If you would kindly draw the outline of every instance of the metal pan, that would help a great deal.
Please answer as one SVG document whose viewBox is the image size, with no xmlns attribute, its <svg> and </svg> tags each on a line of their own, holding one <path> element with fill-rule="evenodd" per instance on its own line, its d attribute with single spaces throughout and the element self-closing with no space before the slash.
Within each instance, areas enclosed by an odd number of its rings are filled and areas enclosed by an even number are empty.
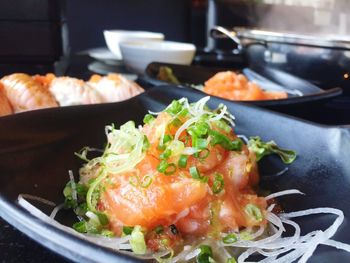
<svg viewBox="0 0 350 263">
<path fill-rule="evenodd" d="M 244 55 L 250 64 L 256 64 L 274 67 L 311 81 L 322 88 L 327 88 L 331 86 L 335 86 L 344 87 L 344 94 L 350 94 L 350 89 L 346 88 L 350 86 L 350 78 L 349 74 L 350 68 L 350 38 L 333 35 L 306 35 L 289 32 L 275 31 L 237 27 L 231 30 L 218 26 L 211 29 L 211 36 L 215 38 L 222 38 L 224 37 L 232 39 L 234 43 L 234 48 Z"/>
</svg>

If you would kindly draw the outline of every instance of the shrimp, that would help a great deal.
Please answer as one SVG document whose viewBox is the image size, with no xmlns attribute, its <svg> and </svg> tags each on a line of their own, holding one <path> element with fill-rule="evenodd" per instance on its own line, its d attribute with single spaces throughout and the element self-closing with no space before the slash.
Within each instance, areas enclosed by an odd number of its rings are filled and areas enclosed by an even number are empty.
<svg viewBox="0 0 350 263">
<path fill-rule="evenodd" d="M 6 92 L 4 89 L 3 85 L 0 82 L 0 116 L 2 116 L 9 115 L 13 113 L 12 108 L 9 102 L 7 97 Z"/>
<path fill-rule="evenodd" d="M 16 74 L 9 75 L 2 78 L 1 81 L 4 86 L 8 99 L 12 106 L 15 113 L 25 111 L 44 108 L 57 107 L 58 105 L 55 99 L 52 95 L 44 86 L 37 82 L 30 76 L 26 74 L 20 73 L 14 73 Z"/>
</svg>

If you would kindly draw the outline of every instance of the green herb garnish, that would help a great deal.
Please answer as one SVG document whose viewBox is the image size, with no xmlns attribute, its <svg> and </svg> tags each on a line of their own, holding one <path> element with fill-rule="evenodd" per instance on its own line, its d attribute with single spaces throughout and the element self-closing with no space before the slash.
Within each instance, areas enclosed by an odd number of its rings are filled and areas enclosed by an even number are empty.
<svg viewBox="0 0 350 263">
<path fill-rule="evenodd" d="M 254 137 L 250 137 L 249 141 L 248 142 L 248 146 L 250 150 L 255 152 L 258 161 L 262 159 L 265 156 L 273 154 L 278 154 L 281 159 L 285 164 L 289 164 L 293 162 L 296 159 L 297 155 L 295 151 L 281 148 L 273 141 L 265 142 L 262 141 L 260 137 L 256 136 Z"/>
</svg>

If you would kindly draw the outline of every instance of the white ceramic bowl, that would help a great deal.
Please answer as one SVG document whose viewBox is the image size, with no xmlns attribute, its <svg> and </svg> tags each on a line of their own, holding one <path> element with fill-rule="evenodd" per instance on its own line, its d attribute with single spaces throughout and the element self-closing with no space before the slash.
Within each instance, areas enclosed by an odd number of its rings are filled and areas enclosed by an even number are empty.
<svg viewBox="0 0 350 263">
<path fill-rule="evenodd" d="M 152 62 L 160 62 L 187 65 L 191 64 L 192 61 L 195 54 L 196 48 L 193 44 L 168 41 L 157 42 L 151 41 L 130 41 L 126 42 L 121 42 L 120 47 L 123 58 L 124 64 L 132 71 L 139 74 L 143 74 L 148 64 Z"/>
<path fill-rule="evenodd" d="M 138 31 L 116 30 L 104 30 L 104 36 L 107 46 L 112 53 L 119 59 L 122 59 L 122 57 L 119 46 L 119 43 L 123 41 L 162 41 L 164 38 L 164 34 L 160 33 L 151 32 L 143 31 Z"/>
</svg>

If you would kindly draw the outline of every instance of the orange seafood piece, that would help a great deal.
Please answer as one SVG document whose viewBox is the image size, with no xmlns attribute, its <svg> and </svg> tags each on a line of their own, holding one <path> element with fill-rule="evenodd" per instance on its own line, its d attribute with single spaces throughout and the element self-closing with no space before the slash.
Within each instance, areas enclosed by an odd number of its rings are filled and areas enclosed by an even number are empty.
<svg viewBox="0 0 350 263">
<path fill-rule="evenodd" d="M 33 79 L 38 82 L 42 84 L 44 87 L 49 88 L 49 87 L 51 83 L 56 77 L 53 73 L 48 73 L 45 75 L 38 75 L 38 74 L 33 76 Z"/>
<path fill-rule="evenodd" d="M 185 174 L 175 174 L 168 176 L 158 173 L 156 168 L 159 162 L 155 157 L 148 155 L 136 168 L 140 173 L 127 173 L 116 176 L 112 181 L 111 185 L 105 184 L 106 189 L 101 198 L 105 212 L 108 216 L 113 229 L 117 229 L 124 225 L 129 226 L 140 225 L 147 228 L 151 228 L 161 224 L 167 225 L 172 223 L 178 214 L 187 208 L 192 206 L 201 201 L 207 194 L 207 185 L 196 180 Z M 141 182 L 146 175 L 152 176 L 152 183 L 146 187 L 136 186 L 129 181 L 138 176 Z"/>
<path fill-rule="evenodd" d="M 145 91 L 136 83 L 127 79 L 123 76 L 119 74 L 109 74 L 106 76 L 101 76 L 96 74 L 91 76 L 90 80 L 86 83 L 95 89 L 99 94 L 104 102 L 116 102 L 125 100 L 135 96 Z"/>
<path fill-rule="evenodd" d="M 12 108 L 9 102 L 7 97 L 6 92 L 4 89 L 3 85 L 0 82 L 0 116 L 2 116 L 9 115 L 13 113 Z"/>
<path fill-rule="evenodd" d="M 220 72 L 216 74 L 211 78 L 205 82 L 204 91 L 209 94 L 212 95 L 227 99 L 234 100 L 250 101 L 261 100 L 282 99 L 288 97 L 287 93 L 283 92 L 269 91 L 265 91 L 261 89 L 258 85 L 253 82 L 248 81 L 246 77 L 241 74 L 237 74 L 231 71 L 224 72 Z"/>
<path fill-rule="evenodd" d="M 88 85 L 82 80 L 76 78 L 70 77 L 58 77 L 53 79 L 49 87 L 50 92 L 54 95 L 56 99 L 60 104 L 61 106 L 65 106 L 85 104 L 91 104 L 100 103 L 104 102 L 102 98 L 98 92 L 92 87 Z"/>
<path fill-rule="evenodd" d="M 262 211 L 266 211 L 266 203 L 264 199 L 256 196 L 252 190 L 258 181 L 258 173 L 254 154 L 249 152 L 247 146 L 243 145 L 241 151 L 232 151 L 226 150 L 220 145 L 208 145 L 208 154 L 204 161 L 189 155 L 186 167 L 177 167 L 172 174 L 166 175 L 158 171 L 157 167 L 160 162 L 160 155 L 162 151 L 158 146 L 162 134 L 174 136 L 176 130 L 170 124 L 173 118 L 169 113 L 162 112 L 149 124 L 144 125 L 142 132 L 147 136 L 150 146 L 146 152 L 143 160 L 131 171 L 120 174 L 110 174 L 103 184 L 103 190 L 98 208 L 107 214 L 111 228 L 115 233 L 120 234 L 123 226 L 131 226 L 140 225 L 148 230 L 160 225 L 175 224 L 180 232 L 187 235 L 206 235 L 206 233 L 230 230 L 237 230 L 241 227 L 247 227 L 265 224 L 267 220 L 255 221 L 244 210 L 247 204 L 255 205 Z M 223 188 L 220 194 L 213 193 L 212 187 L 218 175 L 222 178 Z M 190 172 L 189 167 L 196 167 L 201 176 L 208 179 L 203 181 L 193 178 Z M 230 139 L 235 139 L 236 135 L 232 131 L 222 133 Z M 170 157 L 167 161 L 171 163 L 177 163 L 176 157 Z M 143 186 L 141 185 L 151 178 L 151 182 Z M 213 130 L 220 128 L 212 126 Z M 184 136 L 189 135 L 184 130 Z"/>
<path fill-rule="evenodd" d="M 58 105 L 55 99 L 51 93 L 40 83 L 36 81 L 30 76 L 26 74 L 20 73 L 15 73 L 2 78 L 1 81 L 4 86 L 8 98 L 13 108 L 14 112 L 18 112 L 36 109 L 53 107 L 57 107 Z"/>
</svg>

